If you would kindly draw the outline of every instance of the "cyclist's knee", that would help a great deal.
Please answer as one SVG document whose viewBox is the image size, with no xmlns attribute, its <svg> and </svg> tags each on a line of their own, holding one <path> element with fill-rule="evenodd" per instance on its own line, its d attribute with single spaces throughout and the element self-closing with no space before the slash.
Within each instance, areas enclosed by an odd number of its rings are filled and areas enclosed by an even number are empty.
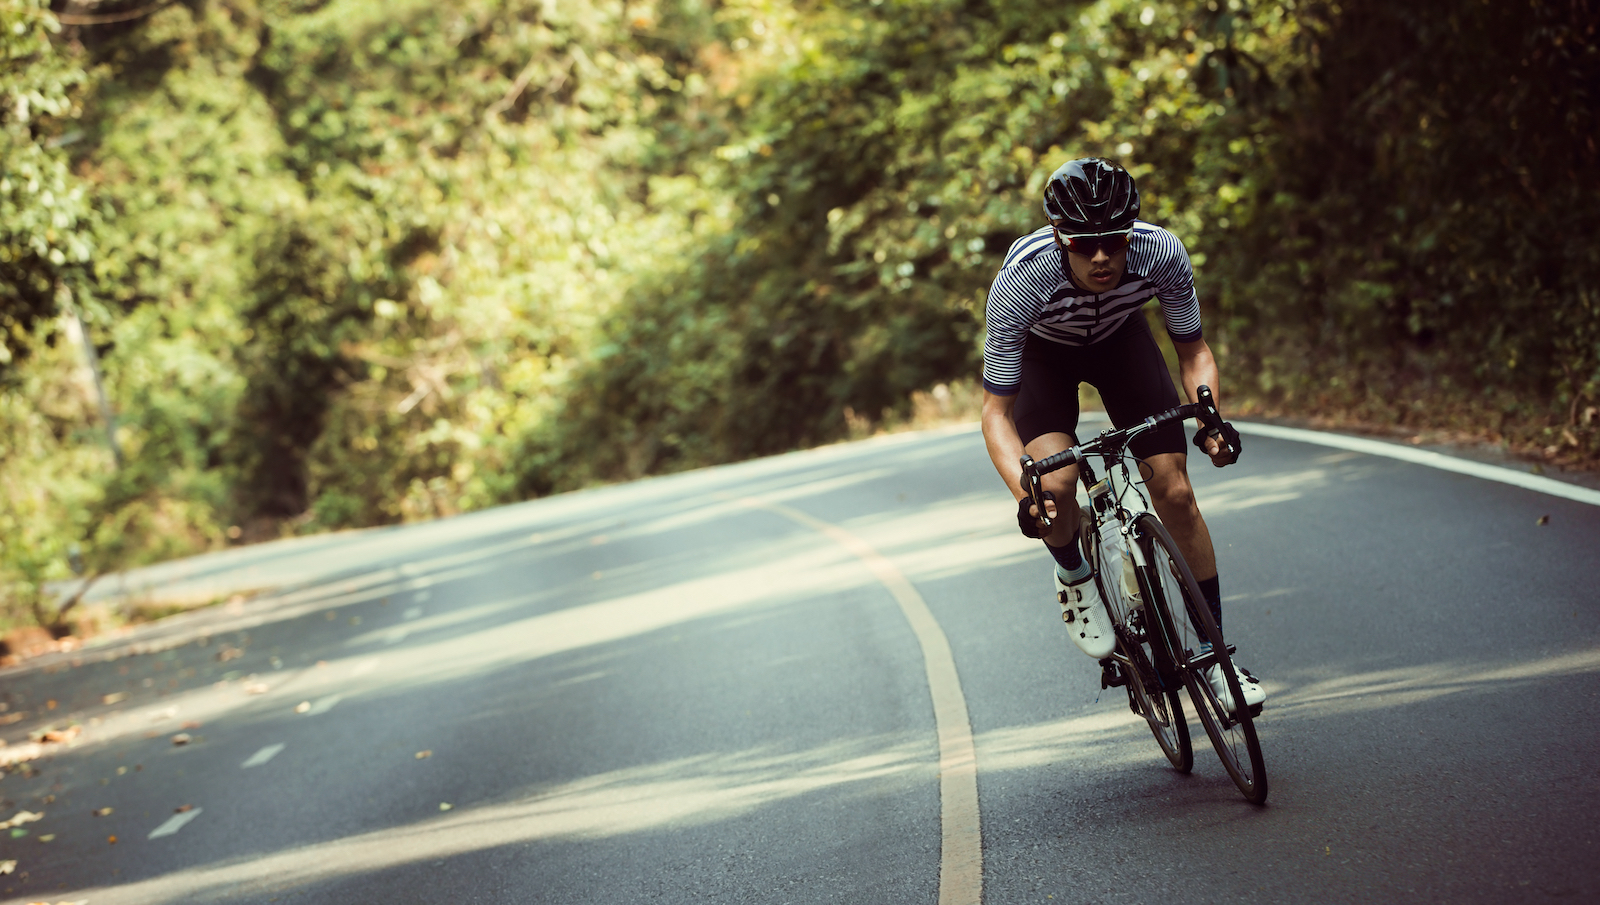
<svg viewBox="0 0 1600 905">
<path fill-rule="evenodd" d="M 1174 517 L 1183 518 L 1191 514 L 1198 514 L 1197 502 L 1191 485 L 1184 475 L 1168 475 L 1166 480 L 1151 481 L 1149 485 L 1152 496 L 1152 503 L 1165 521 Z"/>
<path fill-rule="evenodd" d="M 1059 503 L 1063 503 L 1075 497 L 1075 486 L 1076 469 L 1074 468 L 1071 475 L 1065 474 L 1067 469 L 1044 476 L 1041 480 L 1043 488 L 1053 494 Z"/>
</svg>

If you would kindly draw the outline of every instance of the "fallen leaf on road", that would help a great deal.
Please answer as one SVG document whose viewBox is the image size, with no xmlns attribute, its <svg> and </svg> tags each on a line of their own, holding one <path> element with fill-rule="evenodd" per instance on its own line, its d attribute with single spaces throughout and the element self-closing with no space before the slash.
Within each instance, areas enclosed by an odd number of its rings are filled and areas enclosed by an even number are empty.
<svg viewBox="0 0 1600 905">
<path fill-rule="evenodd" d="M 1548 524 L 1549 520 L 1549 515 L 1541 515 L 1537 520 L 1537 525 L 1542 526 Z"/>
<path fill-rule="evenodd" d="M 174 809 L 174 813 L 184 813 L 193 809 L 193 805 L 185 804 L 179 806 Z"/>
<path fill-rule="evenodd" d="M 5 861 L 0 861 L 0 875 L 7 875 L 13 873 L 16 867 L 18 862 L 14 860 L 9 860 Z"/>
<path fill-rule="evenodd" d="M 243 656 L 244 652 L 240 648 L 234 647 L 225 647 L 216 654 L 216 659 L 221 662 L 226 662 Z"/>
<path fill-rule="evenodd" d="M 116 692 L 108 694 L 102 696 L 102 703 L 105 705 L 112 705 L 118 703 L 127 698 L 126 692 Z"/>
<path fill-rule="evenodd" d="M 179 727 L 184 730 L 197 729 L 202 728 L 202 723 L 199 721 L 186 721 Z"/>
<path fill-rule="evenodd" d="M 248 694 L 256 695 L 265 693 L 269 691 L 269 686 L 264 683 L 257 682 L 244 685 L 244 691 Z"/>
<path fill-rule="evenodd" d="M 45 816 L 43 812 L 31 812 L 26 810 L 22 810 L 8 820 L 0 823 L 0 829 L 6 829 L 37 821 L 41 819 Z"/>
<path fill-rule="evenodd" d="M 117 838 L 114 834 L 108 837 L 108 843 L 113 845 L 117 843 Z"/>
<path fill-rule="evenodd" d="M 417 752 L 415 758 L 419 760 L 431 757 L 431 749 Z"/>
<path fill-rule="evenodd" d="M 91 812 L 93 816 L 100 817 L 108 816 L 112 814 L 114 810 L 112 807 L 104 807 L 99 809 L 98 809 Z"/>
<path fill-rule="evenodd" d="M 64 743 L 78 736 L 81 732 L 81 726 L 75 725 L 62 729 L 51 728 L 37 731 L 33 736 L 34 741 L 44 743 Z"/>
<path fill-rule="evenodd" d="M 449 803 L 440 803 L 439 808 L 440 811 L 447 811 L 452 809 L 454 807 Z"/>
<path fill-rule="evenodd" d="M 171 739 L 173 745 L 178 746 L 186 745 L 192 741 L 192 737 L 187 733 L 179 733 L 175 735 Z"/>
<path fill-rule="evenodd" d="M 10 835 L 12 839 L 22 838 L 29 835 L 29 831 L 21 828 L 14 828 L 10 830 Z"/>
<path fill-rule="evenodd" d="M 294 712 L 299 713 L 306 713 L 311 709 L 311 705 L 309 701 L 303 701 L 294 707 Z"/>
<path fill-rule="evenodd" d="M 47 843 L 52 841 L 56 838 L 56 834 L 45 834 L 38 837 L 38 840 L 43 843 Z"/>
</svg>

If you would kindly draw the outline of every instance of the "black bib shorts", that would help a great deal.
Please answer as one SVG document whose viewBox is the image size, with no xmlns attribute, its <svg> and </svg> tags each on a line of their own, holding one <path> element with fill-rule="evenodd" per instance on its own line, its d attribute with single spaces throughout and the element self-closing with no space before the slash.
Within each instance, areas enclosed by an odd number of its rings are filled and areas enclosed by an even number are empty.
<svg viewBox="0 0 1600 905">
<path fill-rule="evenodd" d="M 1085 381 L 1098 390 L 1114 427 L 1120 429 L 1180 404 L 1177 389 L 1142 311 L 1136 311 L 1105 339 L 1087 346 L 1070 346 L 1027 334 L 1022 355 L 1020 387 L 1013 411 L 1015 424 L 1025 445 L 1045 433 L 1060 432 L 1076 438 L 1079 384 Z M 1163 453 L 1187 454 L 1183 422 L 1174 421 L 1139 436 L 1128 447 L 1140 459 Z"/>
</svg>

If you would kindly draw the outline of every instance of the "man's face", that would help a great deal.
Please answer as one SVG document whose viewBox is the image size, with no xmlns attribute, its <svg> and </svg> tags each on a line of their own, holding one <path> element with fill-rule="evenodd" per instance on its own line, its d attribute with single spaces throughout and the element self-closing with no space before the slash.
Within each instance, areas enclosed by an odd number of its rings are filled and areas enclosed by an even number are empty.
<svg viewBox="0 0 1600 905">
<path fill-rule="evenodd" d="M 1113 254 L 1108 254 L 1104 248 L 1095 248 L 1092 256 L 1069 251 L 1058 232 L 1055 237 L 1056 242 L 1063 252 L 1063 256 L 1068 263 L 1073 281 L 1080 287 L 1097 293 L 1107 291 L 1117 285 L 1122 278 L 1126 265 L 1127 249 L 1125 245 Z"/>
</svg>

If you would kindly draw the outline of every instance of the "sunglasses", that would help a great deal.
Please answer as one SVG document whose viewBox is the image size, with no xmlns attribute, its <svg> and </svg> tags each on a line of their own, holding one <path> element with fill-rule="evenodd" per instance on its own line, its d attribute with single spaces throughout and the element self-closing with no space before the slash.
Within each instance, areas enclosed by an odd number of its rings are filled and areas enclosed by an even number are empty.
<svg viewBox="0 0 1600 905">
<path fill-rule="evenodd" d="M 1099 251 L 1103 251 L 1109 256 L 1113 256 L 1127 247 L 1131 239 L 1132 229 L 1111 233 L 1072 236 L 1057 230 L 1056 234 L 1068 251 L 1088 257 L 1092 257 Z"/>
</svg>

